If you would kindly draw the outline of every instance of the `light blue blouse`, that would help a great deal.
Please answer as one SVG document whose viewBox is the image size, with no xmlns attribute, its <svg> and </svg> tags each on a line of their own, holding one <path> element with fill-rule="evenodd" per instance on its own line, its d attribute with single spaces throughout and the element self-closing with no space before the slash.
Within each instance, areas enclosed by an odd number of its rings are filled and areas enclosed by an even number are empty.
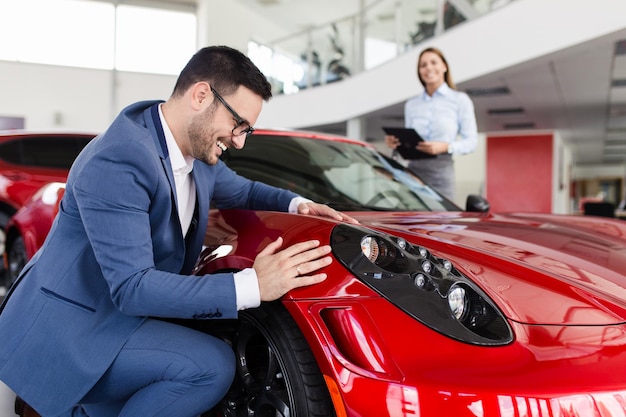
<svg viewBox="0 0 626 417">
<path fill-rule="evenodd" d="M 435 92 L 431 98 L 425 91 L 420 95 L 408 100 L 405 104 L 405 127 L 415 129 L 424 140 L 446 142 L 450 143 L 452 154 L 467 154 L 473 152 L 477 145 L 477 125 L 472 101 L 466 93 L 451 89 L 445 82 Z"/>
</svg>

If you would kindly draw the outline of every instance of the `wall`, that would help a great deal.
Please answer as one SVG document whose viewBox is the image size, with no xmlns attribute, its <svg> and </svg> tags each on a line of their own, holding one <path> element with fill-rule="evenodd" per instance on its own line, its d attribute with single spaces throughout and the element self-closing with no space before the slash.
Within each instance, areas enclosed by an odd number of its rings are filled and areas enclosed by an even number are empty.
<svg viewBox="0 0 626 417">
<path fill-rule="evenodd" d="M 24 117 L 26 129 L 49 129 L 53 128 L 98 131 L 104 130 L 122 108 L 135 101 L 149 99 L 167 99 L 174 85 L 176 77 L 172 76 L 117 72 L 57 66 L 0 61 L 0 116 Z"/>
<path fill-rule="evenodd" d="M 572 188 L 573 161 L 571 153 L 564 144 L 558 132 L 527 132 L 518 134 L 500 135 L 489 135 L 486 139 L 486 196 L 490 203 L 493 211 L 514 211 L 547 212 L 562 214 L 568 214 L 576 211 Z"/>
<path fill-rule="evenodd" d="M 485 134 L 479 134 L 477 147 L 474 153 L 454 156 L 456 193 L 456 204 L 465 209 L 467 196 L 471 194 L 475 194 L 484 196 L 486 189 L 486 150 L 487 144 Z"/>
<path fill-rule="evenodd" d="M 553 141 L 553 134 L 544 134 L 505 136 L 488 136 L 487 141 L 486 197 L 489 201 L 493 211 L 509 211 L 552 212 L 554 146 Z"/>
</svg>

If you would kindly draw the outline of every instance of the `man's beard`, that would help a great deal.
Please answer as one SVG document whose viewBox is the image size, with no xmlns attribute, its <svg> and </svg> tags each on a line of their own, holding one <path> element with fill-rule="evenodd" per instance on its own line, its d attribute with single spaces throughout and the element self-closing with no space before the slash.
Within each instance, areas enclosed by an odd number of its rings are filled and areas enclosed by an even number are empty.
<svg viewBox="0 0 626 417">
<path fill-rule="evenodd" d="M 188 135 L 190 143 L 192 155 L 193 157 L 210 165 L 214 165 L 217 163 L 218 159 L 215 154 L 215 149 L 217 146 L 216 141 L 212 139 L 212 136 L 210 127 L 213 123 L 216 106 L 210 106 L 205 112 L 194 117 L 188 129 Z"/>
</svg>

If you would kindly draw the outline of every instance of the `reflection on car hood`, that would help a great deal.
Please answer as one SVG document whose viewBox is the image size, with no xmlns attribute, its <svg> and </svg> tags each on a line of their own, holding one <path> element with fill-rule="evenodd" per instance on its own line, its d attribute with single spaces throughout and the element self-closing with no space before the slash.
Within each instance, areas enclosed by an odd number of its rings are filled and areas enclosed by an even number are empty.
<svg viewBox="0 0 626 417">
<path fill-rule="evenodd" d="M 518 213 L 502 214 L 432 213 L 358 213 L 354 214 L 364 226 L 405 238 L 413 243 L 428 248 L 439 256 L 449 258 L 458 269 L 470 277 L 488 293 L 512 321 L 530 324 L 606 325 L 626 322 L 626 221 L 591 217 Z"/>
</svg>

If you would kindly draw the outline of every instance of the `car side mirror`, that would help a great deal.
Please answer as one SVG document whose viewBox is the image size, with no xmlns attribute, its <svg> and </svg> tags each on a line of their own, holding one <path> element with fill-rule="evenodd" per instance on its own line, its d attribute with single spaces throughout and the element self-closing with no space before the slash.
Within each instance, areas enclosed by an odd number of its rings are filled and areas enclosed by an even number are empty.
<svg viewBox="0 0 626 417">
<path fill-rule="evenodd" d="M 466 211 L 471 212 L 482 212 L 484 213 L 489 212 L 490 208 L 489 202 L 483 197 L 479 195 L 473 194 L 469 194 L 466 200 Z"/>
</svg>

